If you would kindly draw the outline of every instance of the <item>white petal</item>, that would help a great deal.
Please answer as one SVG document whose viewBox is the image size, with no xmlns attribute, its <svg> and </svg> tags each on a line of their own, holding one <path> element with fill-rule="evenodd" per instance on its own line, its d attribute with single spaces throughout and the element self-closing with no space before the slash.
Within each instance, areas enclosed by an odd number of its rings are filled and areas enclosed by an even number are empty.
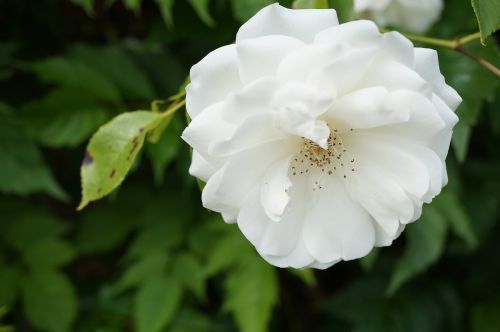
<svg viewBox="0 0 500 332">
<path fill-rule="evenodd" d="M 455 110 L 461 102 L 463 100 L 453 88 L 446 84 L 443 76 L 440 71 L 437 53 L 435 50 L 423 48 L 415 48 L 415 70 L 426 80 L 431 83 L 434 89 L 435 93 L 445 101 L 449 108 Z"/>
<path fill-rule="evenodd" d="M 284 84 L 276 92 L 272 101 L 272 106 L 278 109 L 292 104 L 299 103 L 303 104 L 307 109 L 307 111 L 310 116 L 317 117 L 326 112 L 332 104 L 334 100 L 333 96 L 323 90 L 301 82 L 292 81 Z"/>
<path fill-rule="evenodd" d="M 242 40 L 269 35 L 284 35 L 293 37 L 301 40 L 305 42 L 311 42 L 317 32 L 338 24 L 337 16 L 335 10 L 331 9 L 325 10 L 324 9 L 318 10 L 312 9 L 294 10 L 283 7 L 278 4 L 272 4 L 262 9 L 239 29 L 236 39 L 237 43 Z"/>
<path fill-rule="evenodd" d="M 263 208 L 260 197 L 257 191 L 250 193 L 244 203 L 238 216 L 238 224 L 243 233 L 256 248 L 261 255 L 279 256 L 286 257 L 293 255 L 301 237 L 301 231 L 304 220 L 304 188 L 302 183 L 298 180 L 290 189 L 290 204 L 286 211 L 279 222 L 274 221 L 269 218 Z M 300 255 L 307 259 L 306 254 L 302 252 Z M 309 261 L 302 264 L 309 264 Z"/>
<path fill-rule="evenodd" d="M 277 161 L 267 170 L 263 178 L 263 183 L 261 187 L 261 202 L 267 216 L 274 221 L 279 221 L 283 215 L 290 200 L 287 190 L 292 186 L 292 183 L 288 177 L 288 171 L 292 157 L 289 158 Z"/>
<path fill-rule="evenodd" d="M 365 256 L 373 247 L 375 240 L 375 232 L 372 219 L 363 208 L 349 197 L 343 184 L 338 178 L 334 177 L 317 192 L 318 200 L 314 206 L 309 207 L 306 213 L 304 228 L 304 238 L 307 249 L 316 260 L 324 263 L 337 261 L 338 259 L 351 260 Z"/>
<path fill-rule="evenodd" d="M 192 147 L 203 155 L 209 154 L 208 153 L 209 146 L 211 142 L 226 140 L 230 138 L 236 128 L 235 126 L 225 121 L 221 118 L 222 104 L 218 103 L 207 108 L 198 116 L 192 119 L 192 120 L 182 134 L 181 138 L 185 141 Z"/>
<path fill-rule="evenodd" d="M 371 64 L 377 52 L 377 48 L 365 48 L 361 49 L 355 49 L 332 61 L 324 67 L 315 69 L 308 77 L 307 82 L 325 90 L 334 96 L 340 96 L 354 90 L 359 82 L 361 81 Z"/>
<path fill-rule="evenodd" d="M 346 44 L 339 44 L 334 39 L 331 43 L 308 45 L 292 53 L 283 60 L 280 64 L 277 71 L 277 77 L 283 80 L 294 81 L 305 81 L 310 73 L 316 68 L 320 68 L 331 62 L 335 59 L 345 54 L 351 48 Z"/>
<path fill-rule="evenodd" d="M 383 87 L 373 87 L 358 90 L 346 95 L 335 102 L 329 114 L 334 120 L 338 129 L 338 120 L 342 121 L 349 128 L 370 128 L 390 124 L 405 122 L 409 120 L 409 110 L 400 108 L 394 109 L 388 102 L 389 91 Z"/>
<path fill-rule="evenodd" d="M 238 65 L 235 45 L 227 45 L 213 51 L 206 56 L 191 68 L 190 75 L 191 82 L 186 88 L 186 109 L 191 118 L 193 119 L 200 114 L 202 110 L 209 106 L 226 98 L 228 94 L 239 89 L 241 85 L 238 69 Z"/>
<path fill-rule="evenodd" d="M 267 113 L 263 112 L 248 116 L 243 122 L 242 122 L 229 139 L 217 142 L 213 142 L 209 145 L 208 152 L 211 155 L 221 157 L 228 156 L 235 153 L 250 149 L 256 146 L 285 138 L 284 134 L 279 131 L 275 126 L 274 121 L 274 115 L 269 112 Z"/>
<path fill-rule="evenodd" d="M 364 48 L 369 47 L 373 47 L 380 43 L 382 37 L 377 26 L 372 21 L 364 20 L 358 20 L 345 23 L 329 28 L 318 33 L 315 38 L 314 43 L 319 44 L 336 42 L 337 43 L 345 43 L 355 47 L 359 47 Z"/>
<path fill-rule="evenodd" d="M 372 63 L 371 68 L 366 74 L 358 86 L 358 88 L 377 86 L 383 86 L 390 90 L 396 90 L 405 89 L 418 92 L 430 98 L 432 94 L 432 88 L 428 82 L 427 82 L 412 69 L 402 64 L 395 61 L 378 59 L 378 60 Z"/>
<path fill-rule="evenodd" d="M 203 205 L 207 208 L 218 212 L 226 207 L 240 208 L 247 194 L 256 186 L 260 187 L 265 171 L 276 161 L 287 157 L 294 152 L 288 140 L 281 140 L 272 142 L 247 150 L 241 152 L 229 158 L 222 168 L 217 171 L 208 181 L 203 191 L 202 196 Z"/>
<path fill-rule="evenodd" d="M 410 68 L 413 68 L 415 56 L 414 51 L 414 47 L 411 41 L 400 33 L 396 31 L 393 31 L 382 34 L 382 40 L 380 46 L 379 53 L 378 57 L 383 60 L 393 60 Z"/>
<path fill-rule="evenodd" d="M 367 160 L 359 156 L 356 160 L 355 171 L 348 176 L 346 180 L 348 189 L 353 199 L 366 209 L 368 212 L 389 236 L 393 236 L 396 232 L 400 222 L 409 222 L 413 219 L 414 211 L 413 203 L 410 198 L 397 182 L 383 169 L 372 164 Z"/>
<path fill-rule="evenodd" d="M 327 141 L 331 131 L 324 121 L 317 120 L 309 114 L 308 108 L 303 103 L 298 103 L 296 104 L 292 104 L 280 109 L 277 118 L 277 123 L 282 130 L 287 133 L 293 135 L 306 138 L 316 143 L 323 148 L 326 149 L 328 144 Z"/>
<path fill-rule="evenodd" d="M 194 176 L 205 182 L 207 182 L 210 177 L 216 172 L 217 168 L 211 164 L 204 158 L 195 150 L 193 150 L 192 155 L 192 161 L 189 169 L 189 173 Z"/>
<path fill-rule="evenodd" d="M 257 38 L 239 41 L 236 45 L 237 49 L 239 64 L 239 71 L 241 79 L 245 84 L 258 78 L 269 75 L 275 75 L 278 66 L 282 59 L 295 50 L 302 47 L 304 43 L 297 39 L 291 37 L 279 35 L 270 35 Z"/>
<path fill-rule="evenodd" d="M 238 125 L 247 117 L 257 113 L 269 111 L 269 107 L 276 91 L 280 85 L 279 81 L 272 77 L 263 77 L 246 85 L 239 91 L 229 96 L 222 105 L 222 112 L 221 117 L 225 120 L 233 124 Z"/>
</svg>

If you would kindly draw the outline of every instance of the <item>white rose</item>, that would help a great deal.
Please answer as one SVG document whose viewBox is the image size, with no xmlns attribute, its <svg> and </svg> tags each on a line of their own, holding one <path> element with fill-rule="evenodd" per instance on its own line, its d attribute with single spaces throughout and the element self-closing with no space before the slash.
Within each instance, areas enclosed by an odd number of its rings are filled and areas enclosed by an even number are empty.
<svg viewBox="0 0 500 332">
<path fill-rule="evenodd" d="M 392 25 L 417 33 L 425 32 L 429 27 L 439 19 L 443 6 L 443 0 L 355 0 L 354 1 L 354 8 L 356 13 L 361 17 L 371 19 L 381 25 Z"/>
<path fill-rule="evenodd" d="M 381 34 L 373 21 L 356 21 L 339 25 L 334 10 L 290 10 L 275 4 L 264 8 L 239 29 L 235 44 L 222 47 L 210 53 L 191 69 L 191 82 L 187 88 L 187 109 L 192 121 L 181 136 L 194 149 L 190 173 L 206 182 L 202 195 L 203 206 L 222 214 L 226 222 L 235 222 L 264 259 L 277 266 L 326 268 L 341 260 L 350 260 L 366 256 L 374 246 L 388 246 L 402 231 L 405 225 L 419 218 L 423 202 L 430 202 L 447 182 L 445 163 L 453 127 L 458 120 L 453 111 L 461 101 L 457 92 L 447 85 L 439 70 L 436 51 L 413 47 L 411 42 L 397 32 Z"/>
</svg>

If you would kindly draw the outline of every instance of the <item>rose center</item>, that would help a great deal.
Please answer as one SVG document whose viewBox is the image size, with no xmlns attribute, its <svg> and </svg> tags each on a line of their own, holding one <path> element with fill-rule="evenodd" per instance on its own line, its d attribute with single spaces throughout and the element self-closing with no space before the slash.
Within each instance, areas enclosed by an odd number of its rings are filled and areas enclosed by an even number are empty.
<svg viewBox="0 0 500 332">
<path fill-rule="evenodd" d="M 330 126 L 330 134 L 327 141 L 327 149 L 323 148 L 315 142 L 303 137 L 299 151 L 294 157 L 291 164 L 290 172 L 292 176 L 302 176 L 312 174 L 319 175 L 320 179 L 323 175 L 332 176 L 336 174 L 341 174 L 343 178 L 347 178 L 349 172 L 355 172 L 355 158 L 349 152 L 336 128 Z M 318 179 L 316 186 L 313 190 L 322 188 Z"/>
</svg>

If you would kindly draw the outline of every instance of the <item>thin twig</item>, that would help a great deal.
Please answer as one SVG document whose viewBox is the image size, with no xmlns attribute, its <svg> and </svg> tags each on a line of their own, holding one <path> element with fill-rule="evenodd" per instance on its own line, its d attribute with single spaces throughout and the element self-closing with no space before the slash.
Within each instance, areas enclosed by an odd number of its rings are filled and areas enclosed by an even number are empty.
<svg viewBox="0 0 500 332">
<path fill-rule="evenodd" d="M 465 55 L 478 63 L 499 77 L 500 77 L 500 69 L 491 63 L 475 54 L 466 49 L 459 45 L 453 49 Z"/>
</svg>

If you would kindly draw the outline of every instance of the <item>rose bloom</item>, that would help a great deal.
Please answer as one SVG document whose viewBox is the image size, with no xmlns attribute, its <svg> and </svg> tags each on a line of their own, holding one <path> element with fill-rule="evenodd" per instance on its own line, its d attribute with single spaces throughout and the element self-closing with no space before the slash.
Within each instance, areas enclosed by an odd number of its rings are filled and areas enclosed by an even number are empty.
<svg viewBox="0 0 500 332">
<path fill-rule="evenodd" d="M 434 23 L 439 19 L 443 6 L 443 0 L 354 0 L 354 9 L 358 16 L 365 18 L 372 19 L 380 25 L 393 25 L 415 33 L 420 33 L 424 32 Z"/>
<path fill-rule="evenodd" d="M 221 213 L 226 222 L 236 222 L 243 233 L 265 260 L 279 267 L 305 267 L 326 268 L 342 260 L 351 260 L 365 256 L 376 246 L 389 246 L 407 224 L 419 219 L 423 202 L 430 202 L 447 182 L 445 162 L 456 117 L 453 111 L 462 100 L 456 91 L 447 85 L 439 70 L 437 55 L 434 50 L 413 47 L 412 43 L 397 32 L 381 34 L 372 21 L 355 21 L 339 25 L 334 10 L 290 10 L 275 4 L 261 10 L 238 30 L 235 44 L 222 47 L 210 53 L 191 69 L 191 82 L 187 88 L 187 111 L 192 120 L 181 136 L 193 149 L 190 173 L 206 183 L 202 195 L 203 206 Z"/>
</svg>

